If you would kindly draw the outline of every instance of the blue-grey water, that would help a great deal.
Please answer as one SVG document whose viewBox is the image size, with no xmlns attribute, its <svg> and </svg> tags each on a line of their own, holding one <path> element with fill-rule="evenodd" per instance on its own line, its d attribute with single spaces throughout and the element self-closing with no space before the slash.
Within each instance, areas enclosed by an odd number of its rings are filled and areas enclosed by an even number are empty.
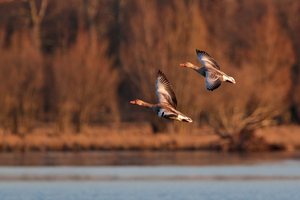
<svg viewBox="0 0 300 200">
<path fill-rule="evenodd" d="M 214 200 L 248 199 L 252 200 L 256 199 L 261 200 L 279 200 L 284 199 L 295 200 L 299 200 L 300 196 L 300 161 L 296 159 L 287 159 L 283 160 L 262 162 L 250 164 L 229 164 L 192 166 L 186 165 L 163 165 L 141 166 L 58 166 L 54 167 L 44 166 L 4 166 L 0 167 L 0 200 L 92 200 L 96 199 L 103 200 L 152 200 L 156 199 L 165 200 L 197 200 L 201 199 Z"/>
<path fill-rule="evenodd" d="M 178 180 L 174 181 L 150 181 L 145 180 L 141 181 L 72 181 L 46 182 L 42 181 L 24 182 L 17 181 L 15 182 L 1 182 L 0 187 L 1 200 L 51 200 L 92 200 L 96 199 L 103 200 L 121 200 L 125 199 L 132 200 L 152 200 L 156 199 L 171 200 L 197 200 L 201 199 L 214 200 L 246 199 L 253 200 L 255 199 L 268 200 L 266 199 L 275 200 L 289 199 L 287 200 L 299 199 L 300 181 L 212 181 L 182 181 Z"/>
</svg>

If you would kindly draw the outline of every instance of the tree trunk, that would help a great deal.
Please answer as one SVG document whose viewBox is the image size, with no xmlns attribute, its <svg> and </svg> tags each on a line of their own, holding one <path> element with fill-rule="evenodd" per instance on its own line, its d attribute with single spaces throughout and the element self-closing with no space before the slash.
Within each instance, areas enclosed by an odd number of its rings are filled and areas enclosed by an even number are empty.
<svg viewBox="0 0 300 200">
<path fill-rule="evenodd" d="M 38 23 L 34 24 L 32 32 L 32 36 L 33 44 L 35 47 L 36 48 L 40 50 L 41 48 L 41 36 L 40 25 L 41 24 Z"/>
<path fill-rule="evenodd" d="M 82 130 L 83 118 L 82 120 L 83 116 L 82 118 L 82 112 L 83 111 L 79 110 L 75 112 L 73 118 L 73 122 L 75 127 L 75 131 L 76 133 L 80 133 Z"/>
<path fill-rule="evenodd" d="M 34 46 L 39 49 L 41 48 L 41 33 L 40 26 L 41 28 L 41 23 L 45 15 L 46 10 L 48 5 L 48 0 L 41 0 L 41 4 L 39 8 L 38 8 L 35 0 L 28 0 L 29 2 L 30 11 L 31 19 L 33 24 L 32 37 Z"/>
<path fill-rule="evenodd" d="M 12 112 L 11 110 L 12 124 L 12 132 L 15 134 L 19 134 L 19 121 L 18 110 L 15 108 L 13 108 Z"/>
</svg>

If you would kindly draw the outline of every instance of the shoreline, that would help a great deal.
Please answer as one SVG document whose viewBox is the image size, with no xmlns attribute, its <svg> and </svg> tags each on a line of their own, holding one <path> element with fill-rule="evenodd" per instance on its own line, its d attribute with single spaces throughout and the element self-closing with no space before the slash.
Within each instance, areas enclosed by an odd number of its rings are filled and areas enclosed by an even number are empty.
<svg viewBox="0 0 300 200">
<path fill-rule="evenodd" d="M 43 152 L 4 152 L 0 153 L 0 167 L 19 166 L 26 166 L 30 167 L 37 166 L 150 166 L 162 166 L 171 165 L 186 166 L 227 165 L 237 165 L 270 164 L 285 160 L 287 161 L 300 160 L 300 151 L 290 152 L 251 152 L 247 153 L 231 152 L 221 152 L 201 150 L 193 151 L 135 151 L 127 150 L 125 151 L 86 151 L 76 152 L 72 151 L 66 152 L 57 151 Z"/>
<path fill-rule="evenodd" d="M 196 129 L 189 133 L 161 133 L 155 134 L 151 132 L 149 127 L 145 125 L 144 127 L 140 126 L 135 126 L 117 129 L 113 128 L 105 127 L 87 129 L 86 132 L 76 134 L 71 132 L 59 133 L 53 129 L 37 129 L 35 132 L 21 135 L 6 133 L 0 133 L 0 152 L 42 152 L 59 151 L 63 152 L 94 151 L 120 151 L 124 150 L 139 151 L 197 151 L 201 150 L 210 151 L 221 151 L 215 147 L 225 142 L 208 128 Z M 264 139 L 267 145 L 274 148 L 266 148 L 266 151 L 296 151 L 300 149 L 300 126 L 280 126 L 261 129 L 256 131 L 256 135 Z"/>
</svg>

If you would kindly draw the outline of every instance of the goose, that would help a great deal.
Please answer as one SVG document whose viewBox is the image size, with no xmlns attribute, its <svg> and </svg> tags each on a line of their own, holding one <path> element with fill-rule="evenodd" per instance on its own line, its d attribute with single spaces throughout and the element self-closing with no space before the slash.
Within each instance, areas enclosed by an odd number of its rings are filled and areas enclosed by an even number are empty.
<svg viewBox="0 0 300 200">
<path fill-rule="evenodd" d="M 159 70 L 157 74 L 156 83 L 156 94 L 158 101 L 158 103 L 154 104 L 148 103 L 142 100 L 138 99 L 130 101 L 131 104 L 149 108 L 155 112 L 158 116 L 159 117 L 171 120 L 174 120 L 191 123 L 192 119 L 183 114 L 177 110 L 176 111 L 177 104 L 177 100 L 174 92 L 170 83 L 167 79 L 163 72 Z"/>
<path fill-rule="evenodd" d="M 199 51 L 201 50 L 196 49 L 196 53 L 198 58 L 202 65 L 202 67 L 197 66 L 189 62 L 184 63 L 179 65 L 182 67 L 192 68 L 203 76 L 205 77 L 205 82 L 207 90 L 212 91 L 220 86 L 222 82 L 226 81 L 235 84 L 236 82 L 234 78 L 226 74 L 220 70 L 220 66 L 218 64 L 209 54 L 204 51 Z"/>
</svg>

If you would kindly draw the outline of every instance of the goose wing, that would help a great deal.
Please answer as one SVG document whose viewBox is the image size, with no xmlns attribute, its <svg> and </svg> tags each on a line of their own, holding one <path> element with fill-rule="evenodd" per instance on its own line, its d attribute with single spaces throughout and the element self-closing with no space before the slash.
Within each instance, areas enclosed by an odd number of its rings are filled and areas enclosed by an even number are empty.
<svg viewBox="0 0 300 200">
<path fill-rule="evenodd" d="M 211 91 L 217 88 L 221 85 L 220 74 L 213 71 L 208 70 L 206 71 L 205 82 L 207 90 L 210 90 Z"/>
<path fill-rule="evenodd" d="M 161 117 L 168 119 L 181 121 L 185 122 L 189 122 L 190 123 L 194 121 L 189 117 L 176 110 L 175 108 L 169 107 L 170 108 L 166 107 L 161 107 L 158 112 L 158 116 Z"/>
<path fill-rule="evenodd" d="M 198 58 L 202 65 L 206 67 L 207 68 L 214 68 L 220 70 L 220 66 L 218 64 L 209 54 L 204 51 L 199 51 L 201 50 L 196 49 L 196 53 Z"/>
<path fill-rule="evenodd" d="M 175 109 L 177 106 L 177 100 L 174 92 L 170 83 L 167 79 L 163 72 L 162 73 L 159 69 L 157 76 L 156 83 L 156 93 L 158 98 L 158 102 L 161 103 L 165 103 L 170 105 L 174 107 Z"/>
<path fill-rule="evenodd" d="M 159 113 L 157 113 L 159 117 L 162 117 L 170 119 L 175 118 L 179 115 L 178 114 L 170 109 L 164 108 L 166 107 L 161 107 L 158 112 Z"/>
</svg>

